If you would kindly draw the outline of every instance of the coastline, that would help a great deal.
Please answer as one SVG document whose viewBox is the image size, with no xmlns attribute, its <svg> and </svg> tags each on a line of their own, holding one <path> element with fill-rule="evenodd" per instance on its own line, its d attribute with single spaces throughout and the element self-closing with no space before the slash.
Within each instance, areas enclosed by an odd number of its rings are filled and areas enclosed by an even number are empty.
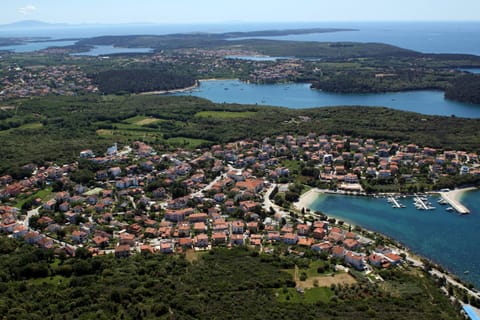
<svg viewBox="0 0 480 320">
<path fill-rule="evenodd" d="M 152 91 L 144 92 L 137 94 L 140 95 L 159 95 L 175 93 L 186 92 L 194 89 L 198 87 L 199 87 L 199 82 L 200 81 L 196 80 L 194 85 L 189 87 L 182 88 L 170 90 L 166 90 Z"/>
<path fill-rule="evenodd" d="M 427 261 L 435 268 L 430 274 L 440 276 L 444 276 L 448 278 L 450 283 L 466 288 L 465 280 L 461 279 L 460 274 L 453 272 L 435 259 L 427 256 L 414 250 L 410 247 L 397 239 L 382 232 L 374 229 L 368 229 L 357 223 L 343 219 L 342 220 L 346 225 L 350 225 L 352 228 L 356 226 L 371 234 L 377 234 L 391 241 L 399 253 L 404 253 L 409 261 L 414 265 L 419 266 L 423 266 L 423 261 Z M 306 214 L 317 218 L 317 216 L 311 207 L 318 195 L 325 194 L 354 195 L 350 193 L 314 188 L 301 195 L 298 201 L 293 204 L 296 210 L 300 211 L 303 209 L 310 209 Z M 467 187 L 448 191 L 438 191 L 428 192 L 431 194 L 445 195 L 450 201 L 457 201 L 461 206 L 460 202 L 465 194 L 471 191 L 480 190 L 476 187 Z M 328 212 L 322 212 L 328 218 L 334 218 L 338 220 L 339 218 Z M 471 294 L 480 298 L 480 294 L 472 290 L 468 289 Z M 363 194 L 355 194 L 358 195 L 365 195 Z"/>
</svg>

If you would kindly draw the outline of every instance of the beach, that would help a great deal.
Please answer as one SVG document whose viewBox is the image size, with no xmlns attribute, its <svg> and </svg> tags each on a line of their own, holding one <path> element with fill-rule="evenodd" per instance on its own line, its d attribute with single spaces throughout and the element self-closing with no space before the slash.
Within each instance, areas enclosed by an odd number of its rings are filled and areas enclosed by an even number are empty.
<svg viewBox="0 0 480 320">
<path fill-rule="evenodd" d="M 171 94 L 176 93 L 187 92 L 196 88 L 199 86 L 199 82 L 197 80 L 196 83 L 192 86 L 189 87 L 176 89 L 170 90 L 152 91 L 139 93 L 139 95 L 154 95 Z"/>
<path fill-rule="evenodd" d="M 305 209 L 309 208 L 311 204 L 315 201 L 319 193 L 324 193 L 329 190 L 317 189 L 319 188 L 313 188 L 308 191 L 300 196 L 298 202 L 294 203 L 294 207 L 298 210 L 302 210 L 302 208 L 306 208 Z"/>
</svg>

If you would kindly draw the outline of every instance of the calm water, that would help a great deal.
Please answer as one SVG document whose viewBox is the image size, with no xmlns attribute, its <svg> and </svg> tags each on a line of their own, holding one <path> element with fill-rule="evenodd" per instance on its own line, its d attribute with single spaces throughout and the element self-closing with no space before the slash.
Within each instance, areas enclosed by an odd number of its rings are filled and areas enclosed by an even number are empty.
<svg viewBox="0 0 480 320">
<path fill-rule="evenodd" d="M 43 41 L 41 42 L 30 42 L 20 45 L 4 46 L 0 46 L 0 50 L 6 50 L 15 52 L 19 53 L 30 52 L 41 50 L 51 47 L 61 47 L 68 46 L 72 45 L 76 43 L 76 41 Z"/>
<path fill-rule="evenodd" d="M 460 68 L 457 70 L 469 72 L 470 73 L 479 74 L 480 72 L 480 68 Z"/>
<path fill-rule="evenodd" d="M 428 258 L 440 264 L 461 278 L 480 288 L 480 250 L 478 250 L 478 229 L 480 225 L 480 190 L 466 193 L 462 201 L 471 211 L 470 215 L 461 216 L 453 212 L 445 212 L 445 207 L 436 203 L 437 197 L 430 197 L 432 203 L 437 209 L 429 211 L 421 211 L 414 208 L 412 198 L 401 199 L 400 202 L 408 207 L 403 209 L 393 209 L 389 203 L 384 199 L 335 195 L 320 195 L 310 207 L 313 210 L 319 210 L 337 218 L 371 230 L 377 231 L 400 241 L 415 252 Z M 470 274 L 463 274 L 468 270 Z"/>
<path fill-rule="evenodd" d="M 77 53 L 72 54 L 72 55 L 83 56 L 96 56 L 113 54 L 126 53 L 147 53 L 152 52 L 152 48 L 126 48 L 116 47 L 108 45 L 103 45 L 99 46 L 94 46 L 90 51 Z"/>
<path fill-rule="evenodd" d="M 425 114 L 449 116 L 453 114 L 460 117 L 480 118 L 480 105 L 465 104 L 444 99 L 444 92 L 427 90 L 377 94 L 340 94 L 324 92 L 310 88 L 310 84 L 282 84 L 262 85 L 250 84 L 236 80 L 216 80 L 214 81 L 201 81 L 201 85 L 197 89 L 190 92 L 174 94 L 178 95 L 191 95 L 205 98 L 218 103 L 229 103 L 252 104 L 280 106 L 292 108 L 306 108 L 327 106 L 350 105 L 385 106 L 400 110 L 417 112 Z"/>
<path fill-rule="evenodd" d="M 258 23 L 202 24 L 162 24 L 106 25 L 87 25 L 79 26 L 38 28 L 32 29 L 16 29 L 0 28 L 0 37 L 50 37 L 54 39 L 77 38 L 84 38 L 108 35 L 158 35 L 175 33 L 198 32 L 221 33 L 236 31 L 247 31 L 281 29 L 310 28 L 320 27 L 329 28 L 346 28 L 359 29 L 356 31 L 274 37 L 270 38 L 277 39 L 308 41 L 343 41 L 366 42 L 380 42 L 390 44 L 417 51 L 433 53 L 463 53 L 480 55 L 480 22 L 346 22 L 314 22 L 310 23 Z"/>
<path fill-rule="evenodd" d="M 390 44 L 404 48 L 426 53 L 460 53 L 480 55 L 480 22 L 387 22 L 357 23 L 353 22 L 349 23 L 331 23 L 336 27 L 358 29 L 358 31 L 296 35 L 273 37 L 259 37 L 257 38 L 300 41 L 340 41 L 363 42 L 376 42 Z"/>
</svg>

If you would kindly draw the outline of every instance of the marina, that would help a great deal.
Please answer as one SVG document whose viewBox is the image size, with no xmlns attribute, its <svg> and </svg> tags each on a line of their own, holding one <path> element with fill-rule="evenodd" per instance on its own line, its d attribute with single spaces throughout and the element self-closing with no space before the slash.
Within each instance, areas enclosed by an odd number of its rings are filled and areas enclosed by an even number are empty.
<svg viewBox="0 0 480 320">
<path fill-rule="evenodd" d="M 435 209 L 428 200 L 428 198 L 424 196 L 419 196 L 415 195 L 414 198 L 414 206 L 419 210 L 433 210 Z"/>
<path fill-rule="evenodd" d="M 387 200 L 387 202 L 391 203 L 392 204 L 392 208 L 405 208 L 406 206 L 402 204 L 393 196 L 389 196 Z"/>
<path fill-rule="evenodd" d="M 461 191 L 455 189 L 462 204 L 470 210 L 470 214 L 464 215 L 451 214 L 456 211 L 446 211 L 449 205 L 439 206 L 428 211 L 420 211 L 414 205 L 413 199 L 407 197 L 407 201 L 400 197 L 400 202 L 404 202 L 406 208 L 399 210 L 390 206 L 386 206 L 388 198 L 351 196 L 328 193 L 318 193 L 310 202 L 308 206 L 311 210 L 315 210 L 323 212 L 329 216 L 364 228 L 382 233 L 397 240 L 417 253 L 440 264 L 464 280 L 480 286 L 480 251 L 476 250 L 478 234 L 477 230 L 480 223 L 480 190 L 467 191 L 460 197 Z M 442 199 L 438 193 L 428 195 L 427 202 L 436 203 Z M 467 269 L 469 273 L 464 273 Z"/>
</svg>

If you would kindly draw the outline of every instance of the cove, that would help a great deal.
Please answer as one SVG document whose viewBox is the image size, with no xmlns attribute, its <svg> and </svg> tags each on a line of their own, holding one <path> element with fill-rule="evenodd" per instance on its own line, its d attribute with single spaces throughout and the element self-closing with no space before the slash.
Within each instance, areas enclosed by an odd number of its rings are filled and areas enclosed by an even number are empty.
<svg viewBox="0 0 480 320">
<path fill-rule="evenodd" d="M 439 205 L 436 200 L 439 197 L 430 197 L 430 201 L 437 209 L 429 211 L 418 210 L 412 205 L 412 198 L 399 199 L 407 208 L 395 209 L 383 198 L 360 197 L 328 194 L 320 194 L 309 207 L 313 210 L 321 211 L 332 217 L 384 234 L 400 242 L 417 253 L 439 264 L 464 280 L 480 288 L 480 250 L 478 250 L 478 226 L 480 226 L 480 190 L 465 193 L 461 201 L 472 211 L 467 215 L 461 216 L 455 213 L 446 211 L 444 206 Z"/>
<path fill-rule="evenodd" d="M 130 48 L 116 47 L 109 45 L 97 45 L 99 46 L 95 46 L 90 50 L 85 52 L 81 52 L 72 54 L 70 55 L 81 56 L 96 56 L 113 54 L 128 53 L 149 53 L 153 51 L 151 48 Z"/>
<path fill-rule="evenodd" d="M 205 98 L 217 103 L 228 103 L 251 104 L 279 106 L 296 109 L 331 106 L 350 106 L 354 105 L 371 106 L 382 106 L 405 111 L 410 111 L 424 114 L 448 116 L 454 115 L 459 117 L 480 118 L 480 105 L 467 104 L 444 99 L 444 92 L 432 90 L 411 91 L 368 94 L 348 94 L 330 93 L 310 88 L 310 84 L 289 83 L 285 84 L 253 84 L 231 79 L 229 80 L 202 80 L 199 87 L 191 91 L 173 94 L 177 95 L 190 95 Z"/>
</svg>

